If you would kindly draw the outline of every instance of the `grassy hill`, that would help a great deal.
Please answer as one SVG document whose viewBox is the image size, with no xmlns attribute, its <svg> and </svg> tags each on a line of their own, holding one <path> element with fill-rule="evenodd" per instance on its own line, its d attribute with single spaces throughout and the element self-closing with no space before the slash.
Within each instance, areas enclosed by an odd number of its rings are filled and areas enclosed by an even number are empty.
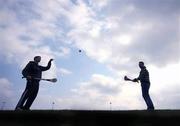
<svg viewBox="0 0 180 126">
<path fill-rule="evenodd" d="M 124 111 L 106 111 L 98 110 L 94 111 L 84 110 L 33 110 L 29 111 L 0 111 L 0 126 L 121 126 L 157 126 L 162 126 L 166 125 L 173 126 L 180 126 L 180 110 L 162 110 L 148 111 L 144 110 Z"/>
</svg>

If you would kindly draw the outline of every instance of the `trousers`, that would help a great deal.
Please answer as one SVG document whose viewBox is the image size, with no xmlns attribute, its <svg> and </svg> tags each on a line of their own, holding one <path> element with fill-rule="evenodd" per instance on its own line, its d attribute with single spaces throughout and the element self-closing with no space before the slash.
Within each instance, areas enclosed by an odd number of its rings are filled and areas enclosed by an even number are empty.
<svg viewBox="0 0 180 126">
<path fill-rule="evenodd" d="M 141 82 L 142 94 L 143 97 L 147 106 L 147 109 L 154 109 L 154 106 L 149 94 L 150 83 L 145 82 Z"/>
<path fill-rule="evenodd" d="M 18 102 L 17 107 L 16 105 L 16 109 L 19 108 L 29 110 L 32 104 L 37 96 L 39 88 L 39 82 L 37 81 L 27 81 L 26 87 L 23 93 L 22 94 L 22 95 L 19 101 Z"/>
</svg>

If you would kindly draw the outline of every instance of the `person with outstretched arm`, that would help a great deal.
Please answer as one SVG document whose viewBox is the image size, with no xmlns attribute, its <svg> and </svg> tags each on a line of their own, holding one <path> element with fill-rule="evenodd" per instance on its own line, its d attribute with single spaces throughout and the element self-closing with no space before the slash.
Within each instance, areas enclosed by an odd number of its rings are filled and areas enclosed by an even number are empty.
<svg viewBox="0 0 180 126">
<path fill-rule="evenodd" d="M 141 69 L 140 73 L 138 77 L 133 79 L 133 82 L 138 82 L 140 79 L 142 91 L 142 95 L 145 101 L 147 106 L 147 110 L 154 110 L 154 106 L 149 94 L 150 83 L 149 74 L 148 69 L 147 71 L 145 64 L 144 66 L 144 62 L 140 61 L 139 64 L 140 69 Z"/>
<path fill-rule="evenodd" d="M 42 72 L 50 69 L 51 65 L 51 63 L 53 60 L 54 59 L 50 59 L 47 66 L 46 67 L 38 65 L 41 60 L 41 56 L 35 56 L 34 59 L 34 61 L 30 61 L 22 71 L 22 73 L 23 77 L 27 79 L 27 82 L 26 87 L 15 109 L 16 110 L 29 110 L 36 97 L 38 93 L 39 87 L 39 83 L 41 81 L 34 78 L 41 78 L 42 76 Z"/>
</svg>

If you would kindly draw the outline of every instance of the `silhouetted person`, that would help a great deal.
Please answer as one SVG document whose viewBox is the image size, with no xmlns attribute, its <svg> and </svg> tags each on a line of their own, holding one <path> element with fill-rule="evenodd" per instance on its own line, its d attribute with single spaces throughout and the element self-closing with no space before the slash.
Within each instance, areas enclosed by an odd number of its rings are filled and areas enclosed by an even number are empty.
<svg viewBox="0 0 180 126">
<path fill-rule="evenodd" d="M 134 79 L 133 78 L 133 82 L 138 82 L 139 79 L 141 83 L 142 92 L 142 95 L 147 105 L 147 110 L 154 110 L 154 106 L 152 101 L 149 95 L 150 81 L 149 77 L 149 73 L 144 64 L 144 62 L 140 61 L 139 64 L 139 66 L 141 70 L 139 76 L 140 77 L 138 77 Z"/>
<path fill-rule="evenodd" d="M 27 82 L 26 87 L 17 105 L 15 109 L 18 110 L 29 110 L 38 93 L 39 87 L 39 83 L 41 81 L 34 78 L 41 78 L 42 76 L 42 71 L 46 71 L 46 70 L 50 69 L 51 65 L 51 61 L 53 61 L 53 59 L 50 59 L 47 66 L 46 67 L 38 65 L 38 64 L 41 60 L 41 57 L 39 56 L 35 56 L 34 59 L 34 61 L 30 61 L 22 71 L 22 75 L 27 79 Z"/>
</svg>

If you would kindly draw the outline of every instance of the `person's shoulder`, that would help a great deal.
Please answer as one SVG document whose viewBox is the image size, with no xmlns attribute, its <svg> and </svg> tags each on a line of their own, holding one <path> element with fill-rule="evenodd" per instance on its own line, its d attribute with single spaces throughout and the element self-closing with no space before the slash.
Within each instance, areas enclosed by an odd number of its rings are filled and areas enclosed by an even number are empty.
<svg viewBox="0 0 180 126">
<path fill-rule="evenodd" d="M 143 72 L 147 72 L 148 71 L 145 66 L 144 68 L 140 70 Z"/>
<path fill-rule="evenodd" d="M 148 71 L 145 67 L 144 72 L 148 72 Z"/>
<path fill-rule="evenodd" d="M 28 65 L 29 64 L 30 65 L 34 65 L 36 63 L 33 61 L 29 61 Z"/>
<path fill-rule="evenodd" d="M 29 61 L 29 63 L 36 63 L 33 61 Z"/>
</svg>

